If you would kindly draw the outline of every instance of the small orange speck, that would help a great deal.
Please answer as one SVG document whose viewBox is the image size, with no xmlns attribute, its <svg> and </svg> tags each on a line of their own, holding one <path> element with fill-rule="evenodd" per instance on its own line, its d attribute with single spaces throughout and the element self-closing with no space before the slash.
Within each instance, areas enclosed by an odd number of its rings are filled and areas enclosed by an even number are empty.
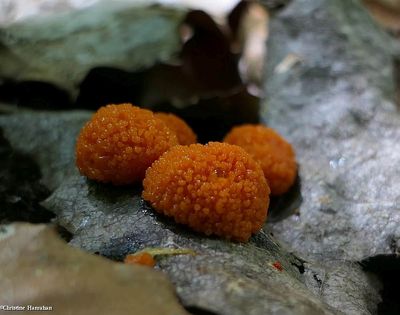
<svg viewBox="0 0 400 315">
<path fill-rule="evenodd" d="M 126 256 L 124 262 L 124 263 L 129 264 L 136 264 L 143 265 L 151 267 L 154 267 L 156 262 L 155 261 L 153 257 L 149 253 L 143 252 L 145 253 L 131 254 Z"/>
<path fill-rule="evenodd" d="M 283 267 L 281 263 L 278 261 L 276 261 L 272 264 L 275 269 L 281 272 L 283 271 Z"/>
</svg>

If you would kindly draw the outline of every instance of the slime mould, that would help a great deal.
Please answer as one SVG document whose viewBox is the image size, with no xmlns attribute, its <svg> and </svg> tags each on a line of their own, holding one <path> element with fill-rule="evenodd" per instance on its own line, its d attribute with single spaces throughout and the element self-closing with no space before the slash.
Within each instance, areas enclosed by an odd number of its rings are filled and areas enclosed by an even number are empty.
<svg viewBox="0 0 400 315">
<path fill-rule="evenodd" d="M 223 140 L 227 143 L 211 142 L 205 145 L 193 144 L 197 137 L 190 127 L 182 120 L 173 114 L 157 113 L 128 104 L 108 105 L 99 109 L 82 129 L 78 137 L 76 148 L 76 163 L 81 173 L 91 179 L 117 185 L 129 184 L 143 180 L 143 189 L 142 197 L 151 204 L 156 211 L 174 218 L 177 223 L 184 224 L 196 231 L 209 235 L 215 235 L 231 240 L 244 242 L 261 229 L 267 217 L 270 193 L 274 195 L 282 194 L 288 190 L 296 178 L 297 168 L 294 151 L 291 145 L 272 129 L 259 125 L 245 125 L 233 128 Z M 134 256 L 131 261 L 150 265 L 154 263 L 148 256 Z"/>
<path fill-rule="evenodd" d="M 295 157 L 295 153 L 291 145 L 275 131 L 273 129 L 260 125 L 254 125 L 248 124 L 233 128 L 224 138 L 224 142 L 242 147 L 247 152 L 257 161 L 259 162 L 270 187 L 272 195 L 280 195 L 288 191 L 295 181 L 297 173 L 297 165 Z"/>
<path fill-rule="evenodd" d="M 269 201 L 270 190 L 260 165 L 247 153 L 240 147 L 224 143 L 211 142 L 207 145 L 195 144 L 188 146 L 176 146 L 165 153 L 146 171 L 146 175 L 143 182 L 144 190 L 142 195 L 144 199 L 150 203 L 156 211 L 174 218 L 177 223 L 187 225 L 194 230 L 208 235 L 212 234 L 237 241 L 247 241 L 252 234 L 260 230 L 266 218 Z"/>
<path fill-rule="evenodd" d="M 137 264 L 150 267 L 154 267 L 156 264 L 156 262 L 152 255 L 146 252 L 141 252 L 143 253 L 133 254 L 127 255 L 124 260 L 124 263 L 127 264 Z"/>
<path fill-rule="evenodd" d="M 81 173 L 89 178 L 97 181 L 119 185 L 134 183 L 142 180 L 147 168 L 166 151 L 179 143 L 176 134 L 167 127 L 163 121 L 155 117 L 151 111 L 127 104 L 111 105 L 100 108 L 86 124 L 82 129 L 78 137 L 76 148 L 76 163 Z"/>
<path fill-rule="evenodd" d="M 160 112 L 155 114 L 155 116 L 163 121 L 177 136 L 179 144 L 184 145 L 188 145 L 193 144 L 197 142 L 197 137 L 196 135 L 186 122 L 177 116 L 173 114 L 169 113 L 164 113 Z"/>
</svg>

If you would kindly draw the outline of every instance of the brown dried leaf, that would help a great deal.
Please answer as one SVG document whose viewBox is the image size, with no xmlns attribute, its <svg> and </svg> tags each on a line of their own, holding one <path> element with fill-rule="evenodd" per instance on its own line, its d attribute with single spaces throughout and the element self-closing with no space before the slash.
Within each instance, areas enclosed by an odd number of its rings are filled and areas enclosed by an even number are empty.
<svg viewBox="0 0 400 315">
<path fill-rule="evenodd" d="M 0 290 L 0 305 L 20 305 L 51 306 L 57 314 L 144 314 L 148 315 L 167 314 L 174 315 L 187 314 L 177 301 L 171 285 L 163 274 L 146 267 L 126 265 L 109 261 L 103 258 L 88 254 L 69 246 L 56 236 L 54 230 L 45 225 L 15 224 L 0 227 L 0 276 L 2 283 Z"/>
<path fill-rule="evenodd" d="M 391 1 L 375 0 L 363 0 L 364 5 L 365 5 L 371 14 L 375 19 L 379 23 L 384 27 L 392 31 L 396 32 L 400 32 L 400 1 L 398 0 Z"/>
<path fill-rule="evenodd" d="M 239 68 L 241 76 L 245 83 L 249 85 L 252 92 L 261 86 L 263 76 L 262 72 L 264 67 L 264 63 L 266 52 L 266 47 L 265 43 L 268 36 L 269 12 L 264 6 L 257 2 L 253 1 L 242 1 L 232 12 L 229 17 L 229 25 L 232 32 L 232 50 L 241 54 L 239 64 Z"/>
</svg>

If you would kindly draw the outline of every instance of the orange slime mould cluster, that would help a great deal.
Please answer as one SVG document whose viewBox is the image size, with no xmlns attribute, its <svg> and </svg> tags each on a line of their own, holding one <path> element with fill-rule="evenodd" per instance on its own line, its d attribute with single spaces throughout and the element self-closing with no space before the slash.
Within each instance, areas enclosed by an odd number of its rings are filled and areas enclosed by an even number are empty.
<svg viewBox="0 0 400 315">
<path fill-rule="evenodd" d="M 295 157 L 295 153 L 291 145 L 275 131 L 273 129 L 260 125 L 252 125 L 248 124 L 233 128 L 225 137 L 224 142 L 239 146 L 251 155 L 255 160 L 259 162 L 270 187 L 272 195 L 279 195 L 285 193 L 293 184 L 296 178 L 297 172 L 297 165 Z"/>
<path fill-rule="evenodd" d="M 160 112 L 155 114 L 155 116 L 163 121 L 170 129 L 176 133 L 178 140 L 179 144 L 184 145 L 188 145 L 193 144 L 197 142 L 197 136 L 185 121 L 173 114 Z"/>
<path fill-rule="evenodd" d="M 196 134 L 183 120 L 173 114 L 157 113 L 128 104 L 106 106 L 99 109 L 80 131 L 76 146 L 76 163 L 81 173 L 91 179 L 117 185 L 131 184 L 143 180 L 143 197 L 158 212 L 174 218 L 177 223 L 184 224 L 196 231 L 229 239 L 244 242 L 261 229 L 266 219 L 269 203 L 269 194 L 276 195 L 285 193 L 294 183 L 297 172 L 297 167 L 294 150 L 290 144 L 272 129 L 261 125 L 243 125 L 232 129 L 225 137 L 225 143 L 211 142 L 205 145 L 194 144 L 197 140 Z M 154 265 L 154 259 L 146 255 L 127 257 L 127 262 Z"/>
<path fill-rule="evenodd" d="M 247 241 L 252 234 L 260 230 L 266 218 L 270 191 L 260 165 L 247 153 L 240 147 L 224 143 L 211 142 L 207 145 L 195 144 L 188 146 L 176 146 L 165 153 L 146 171 L 146 176 L 143 182 L 144 190 L 142 195 L 153 207 L 157 211 L 163 214 L 174 218 L 177 223 L 186 224 L 194 230 L 210 235 L 212 234 L 237 241 Z"/>
<path fill-rule="evenodd" d="M 97 181 L 119 185 L 134 183 L 142 180 L 147 168 L 166 151 L 178 144 L 177 135 L 169 129 L 163 121 L 155 117 L 151 111 L 127 104 L 119 105 L 109 105 L 99 109 L 82 129 L 79 135 L 76 146 L 76 163 L 81 173 L 89 178 Z"/>
</svg>

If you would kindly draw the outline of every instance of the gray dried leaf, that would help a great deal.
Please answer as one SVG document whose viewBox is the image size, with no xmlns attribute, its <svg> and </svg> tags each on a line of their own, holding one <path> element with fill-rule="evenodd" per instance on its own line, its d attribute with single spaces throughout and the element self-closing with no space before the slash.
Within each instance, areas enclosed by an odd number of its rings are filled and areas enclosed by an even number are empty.
<svg viewBox="0 0 400 315">
<path fill-rule="evenodd" d="M 97 66 L 110 66 L 132 71 L 155 64 L 156 62 L 169 60 L 181 47 L 178 28 L 188 10 L 181 7 L 170 8 L 163 6 L 157 6 L 151 1 L 136 1 L 97 1 L 87 8 L 76 7 L 66 4 L 67 8 L 62 5 L 51 10 L 45 14 L 41 14 L 44 8 L 29 18 L 10 20 L 6 25 L 0 26 L 0 58 L 2 62 L 0 69 L 0 75 L 18 80 L 30 80 L 45 81 L 55 84 L 75 93 L 77 87 L 89 70 Z"/>
<path fill-rule="evenodd" d="M 97 184 L 79 176 L 73 176 L 67 180 L 42 204 L 57 214 L 57 222 L 66 228 L 74 235 L 71 244 L 91 252 L 97 252 L 108 257 L 121 258 L 128 253 L 148 247 L 165 247 L 188 248 L 196 252 L 197 256 L 187 256 L 165 257 L 159 263 L 158 267 L 167 272 L 176 286 L 179 295 L 185 305 L 209 310 L 222 314 L 277 314 L 282 311 L 288 314 L 335 314 L 332 310 L 313 296 L 306 288 L 303 277 L 295 265 L 302 265 L 300 261 L 282 248 L 267 234 L 261 233 L 248 244 L 236 244 L 221 240 L 208 238 L 195 234 L 167 219 L 155 214 L 140 197 L 139 189 L 115 187 Z M 275 261 L 280 261 L 284 269 L 282 273 L 272 266 Z"/>
<path fill-rule="evenodd" d="M 20 152 L 34 157 L 40 168 L 43 176 L 42 181 L 49 189 L 54 190 L 63 182 L 65 178 L 73 174 L 78 174 L 75 164 L 75 158 L 74 151 L 76 139 L 82 126 L 90 117 L 92 113 L 84 111 L 64 112 L 35 112 L 26 110 L 20 112 L 16 115 L 0 115 L 0 126 L 3 130 L 5 138 L 9 140 L 13 148 Z"/>
<path fill-rule="evenodd" d="M 400 238 L 400 172 L 397 166 L 400 162 L 400 116 L 394 102 L 395 86 L 392 74 L 394 46 L 392 41 L 374 22 L 358 1 L 294 0 L 271 23 L 271 36 L 269 44 L 265 90 L 267 97 L 264 106 L 263 118 L 286 137 L 295 147 L 299 163 L 303 202 L 300 208 L 300 216 L 293 216 L 270 226 L 277 238 L 285 242 L 298 253 L 319 260 L 331 260 L 342 259 L 356 261 L 380 254 L 394 254 L 397 249 L 393 246 Z M 273 70 L 290 54 L 300 56 L 300 61 L 286 71 L 278 72 Z"/>
<path fill-rule="evenodd" d="M 377 314 L 377 306 L 382 300 L 380 294 L 382 286 L 379 280 L 373 275 L 362 270 L 360 264 L 356 263 L 341 261 L 329 261 L 323 265 L 316 263 L 304 263 L 305 270 L 304 275 L 307 287 L 323 301 L 336 309 L 340 310 L 344 313 L 349 315 L 366 314 Z"/>
</svg>

